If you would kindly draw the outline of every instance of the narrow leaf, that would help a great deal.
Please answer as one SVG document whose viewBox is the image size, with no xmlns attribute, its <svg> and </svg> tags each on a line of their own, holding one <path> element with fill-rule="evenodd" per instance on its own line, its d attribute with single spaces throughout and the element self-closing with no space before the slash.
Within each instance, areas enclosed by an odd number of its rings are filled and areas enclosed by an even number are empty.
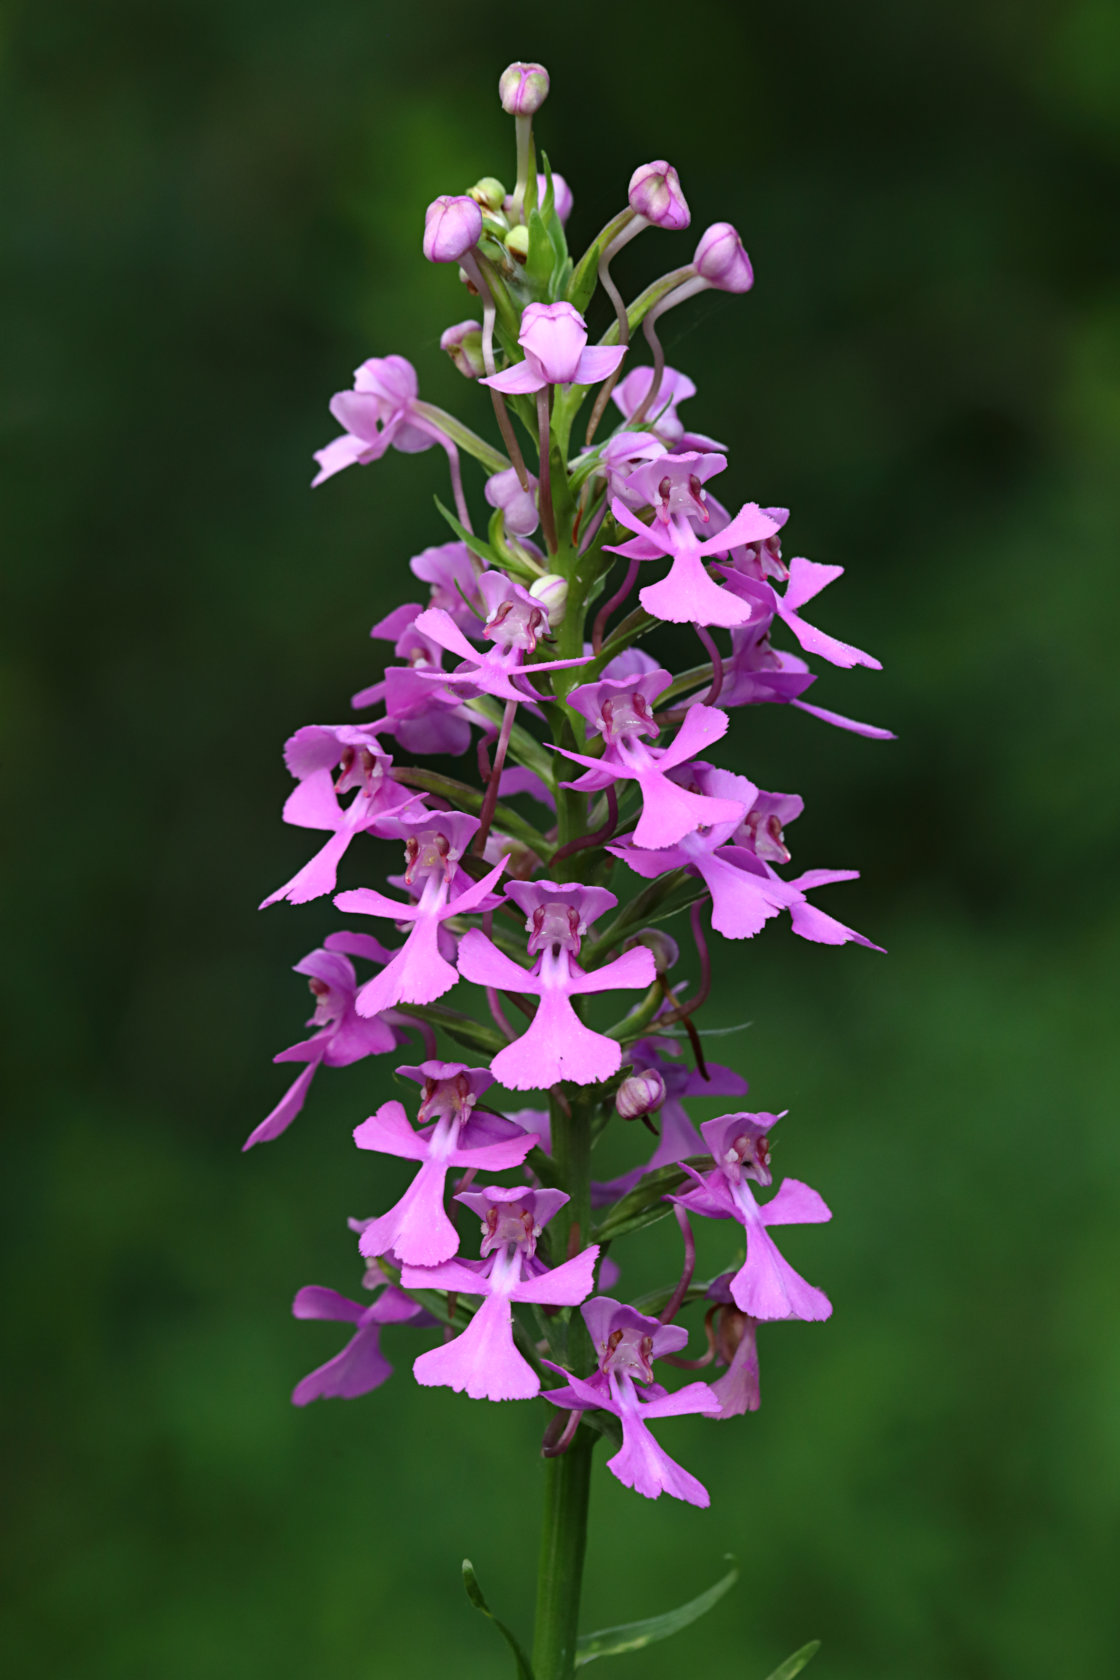
<svg viewBox="0 0 1120 1680">
<path fill-rule="evenodd" d="M 546 288 L 556 260 L 555 248 L 548 232 L 544 218 L 539 210 L 534 209 L 528 215 L 529 249 L 523 272 L 534 290 L 542 290 Z"/>
<path fill-rule="evenodd" d="M 545 176 L 546 188 L 543 201 L 539 207 L 542 215 L 546 221 L 553 215 L 555 202 L 555 192 L 551 168 L 547 154 L 542 150 L 540 157 L 540 172 Z"/>
<path fill-rule="evenodd" d="M 488 540 L 501 566 L 508 574 L 530 586 L 540 574 L 539 569 L 531 567 L 520 559 L 510 548 L 505 539 L 504 526 L 504 515 L 501 510 L 495 510 L 490 519 L 488 527 Z"/>
<path fill-rule="evenodd" d="M 575 1666 L 579 1668 L 601 1657 L 633 1652 L 666 1638 L 696 1621 L 715 1605 L 738 1580 L 738 1568 L 734 1567 L 712 1587 L 689 1602 L 673 1610 L 645 1620 L 618 1626 L 583 1636 L 578 1640 Z"/>
<path fill-rule="evenodd" d="M 458 809 L 480 811 L 484 796 L 480 791 L 449 777 L 418 767 L 394 767 L 394 777 L 406 786 L 418 788 L 449 798 Z M 553 848 L 535 828 L 510 807 L 500 802 L 495 807 L 493 822 L 497 829 L 522 841 L 547 859 Z M 518 949 L 524 950 L 524 941 Z"/>
<path fill-rule="evenodd" d="M 672 1212 L 672 1205 L 660 1200 L 652 1205 L 636 1211 L 624 1219 L 617 1222 L 612 1221 L 607 1228 L 593 1229 L 594 1238 L 602 1244 L 610 1243 L 667 1218 Z"/>
<path fill-rule="evenodd" d="M 568 283 L 568 299 L 581 314 L 585 312 L 598 283 L 598 267 L 599 259 L 608 240 L 600 236 L 585 252 L 575 267 L 573 274 Z"/>
<path fill-rule="evenodd" d="M 441 1028 L 456 1042 L 492 1057 L 504 1046 L 506 1040 L 493 1029 L 458 1012 L 435 1005 L 402 1004 L 395 1006 L 402 1014 L 410 1015 Z"/>
<path fill-rule="evenodd" d="M 768 1680 L 791 1680 L 802 1671 L 821 1647 L 821 1641 L 813 1640 L 786 1659 L 768 1678 Z"/>
<path fill-rule="evenodd" d="M 571 280 L 572 270 L 572 263 L 569 256 L 558 260 L 551 277 L 549 287 L 550 301 L 557 301 L 563 298 Z"/>
<path fill-rule="evenodd" d="M 436 505 L 441 515 L 455 533 L 467 546 L 474 553 L 491 564 L 500 567 L 501 561 L 491 546 L 467 530 L 450 510 L 440 501 L 439 497 L 434 497 Z"/>
<path fill-rule="evenodd" d="M 671 1205 L 664 1201 L 665 1194 L 676 1189 L 683 1183 L 686 1176 L 678 1165 L 668 1165 L 647 1175 L 611 1208 L 600 1223 L 592 1228 L 592 1239 L 601 1243 L 612 1241 L 631 1231 L 653 1222 L 671 1212 Z"/>
<path fill-rule="evenodd" d="M 471 1562 L 464 1558 L 462 1566 L 464 1586 L 472 1605 L 491 1620 L 511 1648 L 516 1662 L 518 1680 L 535 1680 L 531 1666 L 514 1634 L 490 1609 L 486 1601 Z"/>
</svg>

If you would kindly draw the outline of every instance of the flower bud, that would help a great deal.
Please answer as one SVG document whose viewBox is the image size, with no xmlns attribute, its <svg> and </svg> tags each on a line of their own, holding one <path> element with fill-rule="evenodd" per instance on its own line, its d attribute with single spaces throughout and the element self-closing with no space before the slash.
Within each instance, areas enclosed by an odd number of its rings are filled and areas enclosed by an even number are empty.
<svg viewBox="0 0 1120 1680">
<path fill-rule="evenodd" d="M 507 880 L 529 880 L 541 866 L 541 859 L 533 850 L 521 841 L 510 837 L 496 830 L 492 830 L 487 839 L 483 855 L 485 862 L 493 866 L 503 859 L 507 860 Z"/>
<path fill-rule="evenodd" d="M 477 321 L 469 320 L 457 324 L 446 329 L 440 337 L 440 348 L 449 354 L 455 366 L 465 378 L 474 379 L 480 377 L 485 368 L 482 350 L 482 327 Z"/>
<path fill-rule="evenodd" d="M 495 177 L 483 177 L 470 188 L 467 195 L 477 203 L 484 210 L 495 212 L 501 209 L 506 196 L 504 185 Z"/>
<path fill-rule="evenodd" d="M 517 224 L 505 235 L 504 244 L 506 249 L 515 262 L 522 266 L 527 260 L 529 251 L 529 228 L 522 224 Z"/>
<path fill-rule="evenodd" d="M 482 213 L 478 204 L 471 197 L 441 195 L 429 205 L 425 218 L 425 230 L 423 240 L 423 254 L 429 261 L 442 263 L 459 261 L 476 245 L 482 233 Z"/>
<path fill-rule="evenodd" d="M 628 194 L 630 207 L 652 225 L 671 230 L 680 230 L 689 227 L 691 217 L 675 168 L 664 160 L 655 160 L 636 169 L 631 177 Z"/>
<path fill-rule="evenodd" d="M 547 70 L 538 63 L 515 62 L 504 70 L 499 80 L 499 95 L 503 109 L 507 114 L 519 117 L 534 115 L 543 104 L 548 95 L 550 82 Z"/>
<path fill-rule="evenodd" d="M 678 962 L 680 953 L 678 943 L 668 934 L 657 928 L 645 928 L 625 941 L 624 949 L 628 950 L 641 946 L 650 950 L 654 957 L 657 975 L 664 976 Z"/>
<path fill-rule="evenodd" d="M 646 1069 L 629 1075 L 620 1084 L 615 1099 L 616 1112 L 624 1119 L 636 1119 L 651 1113 L 663 1105 L 666 1095 L 665 1081 L 657 1069 Z"/>
<path fill-rule="evenodd" d="M 565 617 L 569 586 L 567 580 L 558 574 L 546 573 L 530 585 L 529 594 L 542 604 L 548 615 L 550 629 L 557 629 Z"/>
<path fill-rule="evenodd" d="M 537 481 L 530 473 L 528 490 L 522 490 L 515 468 L 511 467 L 492 476 L 487 480 L 484 490 L 485 497 L 490 506 L 503 512 L 506 532 L 512 536 L 525 537 L 531 535 L 538 527 L 539 517 L 536 497 Z"/>
<path fill-rule="evenodd" d="M 717 223 L 709 227 L 703 235 L 695 251 L 693 262 L 696 272 L 714 288 L 730 292 L 746 292 L 753 284 L 754 276 L 750 260 L 734 227 L 728 223 Z"/>
</svg>

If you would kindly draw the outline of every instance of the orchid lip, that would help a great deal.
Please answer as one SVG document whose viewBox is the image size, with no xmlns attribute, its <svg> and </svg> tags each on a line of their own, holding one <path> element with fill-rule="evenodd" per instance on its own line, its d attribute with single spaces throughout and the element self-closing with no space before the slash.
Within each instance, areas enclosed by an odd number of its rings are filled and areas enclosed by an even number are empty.
<svg viewBox="0 0 1120 1680">
<path fill-rule="evenodd" d="M 405 883 L 411 886 L 418 877 L 428 877 L 438 872 L 446 878 L 457 859 L 446 836 L 438 832 L 429 831 L 419 836 L 410 836 L 405 843 L 406 862 Z"/>
<path fill-rule="evenodd" d="M 461 1073 L 450 1079 L 425 1079 L 422 1091 L 422 1098 L 418 1113 L 421 1121 L 428 1120 L 433 1113 L 448 1113 L 446 1105 L 450 1101 L 450 1111 L 453 1117 L 461 1119 L 468 1115 L 475 1101 L 470 1082 L 465 1075 Z"/>
<path fill-rule="evenodd" d="M 580 947 L 581 925 L 579 913 L 574 906 L 555 901 L 540 906 L 533 911 L 529 924 L 530 934 L 528 953 L 534 954 L 547 946 L 558 947 L 578 955 Z"/>
<path fill-rule="evenodd" d="M 624 736 L 638 734 L 656 737 L 661 731 L 653 716 L 647 700 L 640 692 L 632 695 L 618 695 L 605 699 L 602 704 L 600 727 L 605 739 L 610 742 Z"/>
<path fill-rule="evenodd" d="M 653 1339 L 648 1333 L 635 1340 L 633 1331 L 616 1328 L 609 1335 L 603 1349 L 599 1364 L 604 1373 L 621 1375 L 625 1372 L 634 1372 L 642 1382 L 653 1381 L 652 1359 Z"/>
<path fill-rule="evenodd" d="M 515 1203 L 497 1205 L 490 1208 L 482 1225 L 483 1240 L 480 1254 L 484 1257 L 497 1248 L 512 1245 L 532 1258 L 535 1253 L 536 1242 L 541 1229 L 535 1222 L 532 1211 Z"/>
</svg>

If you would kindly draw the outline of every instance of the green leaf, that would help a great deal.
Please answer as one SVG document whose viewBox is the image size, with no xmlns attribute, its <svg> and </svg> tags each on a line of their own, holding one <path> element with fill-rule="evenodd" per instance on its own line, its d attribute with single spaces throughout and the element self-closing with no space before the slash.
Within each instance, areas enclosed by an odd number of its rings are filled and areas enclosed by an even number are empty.
<svg viewBox="0 0 1120 1680">
<path fill-rule="evenodd" d="M 696 879 L 683 870 L 675 870 L 651 882 L 623 908 L 615 919 L 596 940 L 586 947 L 586 959 L 581 955 L 581 964 L 589 969 L 595 966 L 607 951 L 620 942 L 626 933 L 632 928 L 649 925 L 655 914 L 677 890 L 693 884 Z"/>
<path fill-rule="evenodd" d="M 422 768 L 407 767 L 394 768 L 394 777 L 405 786 L 424 790 L 449 798 L 458 809 L 480 811 L 483 801 L 482 792 L 456 780 Z M 493 822 L 498 830 L 521 841 L 547 860 L 554 849 L 531 824 L 508 806 L 500 802 L 495 807 Z M 524 950 L 523 940 L 519 949 Z"/>
<path fill-rule="evenodd" d="M 731 1026 L 718 1028 L 698 1028 L 697 1032 L 701 1039 L 726 1037 L 735 1035 L 754 1026 L 754 1022 L 746 1021 Z M 689 1036 L 682 1028 L 676 1025 L 669 1025 L 658 1028 L 659 1034 L 684 1040 Z"/>
<path fill-rule="evenodd" d="M 547 221 L 553 216 L 555 203 L 555 192 L 551 167 L 547 154 L 542 150 L 540 156 L 540 165 L 539 172 L 544 175 L 546 184 L 545 192 L 543 200 L 538 207 Z"/>
<path fill-rule="evenodd" d="M 505 535 L 504 526 L 504 513 L 500 510 L 495 510 L 488 524 L 488 540 L 495 554 L 497 562 L 505 571 L 527 585 L 531 585 L 540 574 L 540 568 L 531 566 L 511 550 Z"/>
<path fill-rule="evenodd" d="M 415 411 L 435 423 L 446 436 L 459 447 L 481 462 L 490 474 L 504 470 L 510 465 L 506 456 L 469 428 L 455 416 L 435 405 L 418 401 L 414 406 Z"/>
<path fill-rule="evenodd" d="M 575 1667 L 579 1668 L 601 1657 L 633 1652 L 666 1638 L 697 1620 L 715 1605 L 738 1580 L 737 1565 L 712 1587 L 689 1602 L 673 1610 L 645 1620 L 618 1626 L 580 1637 L 575 1658 Z"/>
<path fill-rule="evenodd" d="M 395 1006 L 404 1014 L 418 1018 L 443 1029 L 455 1042 L 492 1057 L 505 1045 L 505 1040 L 493 1029 L 455 1011 L 436 1005 L 402 1004 Z"/>
<path fill-rule="evenodd" d="M 606 241 L 600 237 L 589 247 L 576 266 L 568 283 L 567 292 L 568 299 L 581 314 L 585 313 L 589 302 L 598 284 L 598 262 Z"/>
<path fill-rule="evenodd" d="M 696 903 L 709 897 L 709 890 L 704 882 L 697 885 L 676 889 L 656 911 L 648 916 L 644 925 L 652 926 L 670 919 Z"/>
<path fill-rule="evenodd" d="M 502 561 L 491 546 L 467 530 L 438 497 L 434 498 L 438 510 L 447 523 L 471 551 L 494 566 L 502 568 Z"/>
<path fill-rule="evenodd" d="M 556 252 L 548 232 L 544 218 L 539 210 L 535 209 L 528 214 L 529 249 L 523 272 L 534 292 L 546 290 L 556 261 Z"/>
<path fill-rule="evenodd" d="M 647 1175 L 612 1208 L 600 1224 L 592 1227 L 592 1240 L 602 1243 L 614 1241 L 623 1235 L 657 1221 L 670 1213 L 673 1207 L 662 1199 L 667 1192 L 677 1189 L 687 1176 L 678 1165 L 669 1165 Z"/>
<path fill-rule="evenodd" d="M 788 1658 L 769 1676 L 767 1680 L 791 1680 L 802 1671 L 821 1647 L 821 1641 L 815 1640 L 808 1643 Z"/>
<path fill-rule="evenodd" d="M 534 1680 L 533 1672 L 529 1662 L 514 1634 L 490 1609 L 486 1601 L 471 1562 L 464 1558 L 462 1567 L 464 1586 L 472 1605 L 492 1621 L 512 1650 L 516 1663 L 518 1680 Z"/>
<path fill-rule="evenodd" d="M 562 300 L 571 281 L 572 269 L 572 263 L 570 257 L 566 257 L 558 262 L 551 279 L 549 289 L 550 301 Z"/>
</svg>

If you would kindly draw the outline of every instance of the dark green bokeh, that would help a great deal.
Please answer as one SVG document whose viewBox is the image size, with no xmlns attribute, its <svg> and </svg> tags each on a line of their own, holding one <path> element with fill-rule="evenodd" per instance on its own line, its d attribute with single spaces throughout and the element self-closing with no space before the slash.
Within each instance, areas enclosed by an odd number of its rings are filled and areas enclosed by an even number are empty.
<svg viewBox="0 0 1120 1680">
<path fill-rule="evenodd" d="M 432 400 L 481 406 L 437 352 L 440 327 L 468 312 L 452 276 L 419 260 L 422 207 L 512 162 L 494 79 L 510 57 L 542 56 L 554 74 L 540 135 L 575 190 L 577 244 L 616 208 L 635 163 L 666 154 L 679 166 L 698 226 L 727 216 L 743 229 L 759 278 L 748 299 L 711 298 L 667 324 L 671 358 L 701 386 L 690 421 L 729 442 L 739 495 L 792 506 L 794 551 L 850 566 L 819 618 L 884 658 L 883 676 L 825 674 L 813 698 L 898 728 L 898 744 L 865 743 L 771 707 L 736 716 L 738 767 L 809 802 L 793 836 L 799 864 L 861 865 L 865 879 L 828 902 L 892 953 L 812 948 L 774 928 L 723 960 L 710 1021 L 754 1023 L 729 1042 L 760 1107 L 791 1108 L 781 1165 L 822 1189 L 837 1215 L 829 1229 L 790 1233 L 789 1253 L 837 1304 L 828 1327 L 778 1326 L 762 1336 L 764 1410 L 738 1426 L 666 1425 L 665 1440 L 713 1487 L 712 1512 L 645 1503 L 597 1473 L 587 1625 L 646 1615 L 709 1585 L 734 1550 L 745 1584 L 680 1641 L 619 1664 L 654 1680 L 699 1665 L 751 1680 L 814 1635 L 820 1680 L 1030 1680 L 1115 1672 L 1116 1486 L 1120 1471 L 1115 986 L 1117 445 L 1120 441 L 1120 24 L 1108 0 L 1005 4 L 574 6 L 521 27 L 507 8 L 247 0 L 74 1 L 10 12 L 4 50 L 5 773 L 10 803 L 7 1104 L 9 1673 L 121 1680 L 330 1676 L 479 1680 L 508 1673 L 505 1650 L 460 1594 L 459 1559 L 471 1555 L 494 1608 L 527 1632 L 539 1487 L 539 1407 L 488 1407 L 410 1384 L 408 1332 L 390 1340 L 400 1377 L 370 1400 L 292 1410 L 287 1391 L 339 1338 L 286 1316 L 296 1286 L 356 1283 L 343 1216 L 379 1205 L 383 1176 L 352 1150 L 348 1130 L 386 1092 L 387 1068 L 328 1075 L 284 1142 L 241 1159 L 237 1146 L 284 1086 L 268 1056 L 297 1035 L 305 994 L 287 969 L 332 923 L 328 908 L 252 908 L 307 855 L 306 837 L 280 825 L 282 737 L 303 721 L 334 718 L 375 668 L 366 627 L 407 590 L 407 556 L 443 535 L 430 503 L 442 462 L 396 456 L 308 495 L 309 452 L 333 434 L 325 401 L 367 354 L 408 354 Z M 649 233 L 618 266 L 633 284 L 688 256 L 692 244 Z"/>
</svg>

